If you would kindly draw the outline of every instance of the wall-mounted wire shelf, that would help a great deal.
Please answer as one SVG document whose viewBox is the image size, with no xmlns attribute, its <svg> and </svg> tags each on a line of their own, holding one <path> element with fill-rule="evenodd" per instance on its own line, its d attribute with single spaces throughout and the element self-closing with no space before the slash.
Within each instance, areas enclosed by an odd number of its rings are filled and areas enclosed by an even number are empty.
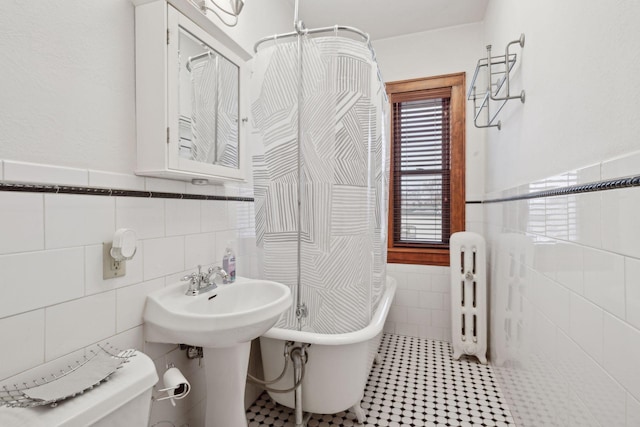
<svg viewBox="0 0 640 427">
<path fill-rule="evenodd" d="M 98 345 L 96 349 L 88 350 L 88 354 L 83 356 L 82 360 L 69 363 L 66 368 L 33 381 L 10 385 L 6 384 L 0 385 L 0 406 L 15 407 L 31 407 L 47 405 L 54 407 L 61 401 L 83 393 L 101 384 L 109 379 L 111 375 L 132 357 L 137 352 L 133 349 L 120 351 L 108 345 Z"/>
<path fill-rule="evenodd" d="M 517 54 L 509 52 L 510 47 L 515 44 L 519 44 L 522 49 L 525 43 L 525 35 L 521 34 L 519 39 L 509 42 L 505 49 L 505 54 L 500 56 L 491 56 L 492 45 L 487 45 L 487 56 L 478 60 L 467 97 L 468 100 L 474 102 L 474 125 L 478 128 L 485 128 L 496 127 L 501 130 L 501 121 L 495 121 L 508 100 L 519 99 L 523 104 L 525 100 L 525 91 L 523 90 L 517 95 L 511 95 L 510 75 L 517 61 Z M 486 74 L 486 84 L 478 82 L 479 76 Z M 483 112 L 486 118 L 482 119 Z"/>
</svg>

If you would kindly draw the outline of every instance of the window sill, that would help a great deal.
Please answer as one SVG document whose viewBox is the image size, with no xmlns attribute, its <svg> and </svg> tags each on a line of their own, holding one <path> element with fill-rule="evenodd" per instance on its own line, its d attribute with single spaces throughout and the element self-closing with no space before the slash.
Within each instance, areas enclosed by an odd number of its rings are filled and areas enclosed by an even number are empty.
<svg viewBox="0 0 640 427">
<path fill-rule="evenodd" d="M 432 249 L 410 248 L 403 248 L 394 247 L 388 248 L 387 255 L 387 263 L 414 264 L 440 266 L 450 266 L 449 249 Z"/>
</svg>

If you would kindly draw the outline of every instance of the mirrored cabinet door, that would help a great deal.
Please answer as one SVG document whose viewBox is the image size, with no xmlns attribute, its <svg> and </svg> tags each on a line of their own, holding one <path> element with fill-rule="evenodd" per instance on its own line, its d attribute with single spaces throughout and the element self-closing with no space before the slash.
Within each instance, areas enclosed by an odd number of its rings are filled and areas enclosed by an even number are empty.
<svg viewBox="0 0 640 427">
<path fill-rule="evenodd" d="M 170 4 L 158 1 L 159 6 L 145 4 L 136 8 L 137 95 L 138 123 L 138 174 L 188 180 L 195 178 L 203 178 L 213 182 L 229 180 L 239 181 L 244 180 L 244 165 L 242 159 L 243 129 L 241 93 L 245 62 L 231 49 L 218 41 L 210 34 Z M 149 35 L 149 28 L 139 28 L 138 23 L 143 27 L 153 27 L 153 17 L 164 20 L 166 28 L 163 61 L 163 69 L 157 68 L 161 61 L 153 56 L 153 52 L 158 50 L 158 42 Z M 160 114 L 158 107 L 165 104 L 166 139 L 158 141 Z M 161 6 L 165 8 L 163 15 L 155 9 Z M 164 149 L 164 155 L 158 156 L 156 149 Z M 163 82 L 164 87 L 150 82 Z M 165 71 L 166 79 L 160 78 Z"/>
<path fill-rule="evenodd" d="M 238 168 L 239 127 L 239 67 L 210 46 L 192 34 L 185 28 L 179 26 L 178 45 L 178 66 L 179 82 L 178 86 L 179 116 L 179 156 L 186 159 L 234 168 Z"/>
</svg>

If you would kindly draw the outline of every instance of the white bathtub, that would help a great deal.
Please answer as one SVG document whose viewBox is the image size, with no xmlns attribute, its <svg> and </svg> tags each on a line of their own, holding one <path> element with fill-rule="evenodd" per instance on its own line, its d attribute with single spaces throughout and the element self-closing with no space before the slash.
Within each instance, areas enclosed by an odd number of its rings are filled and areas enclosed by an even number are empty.
<svg viewBox="0 0 640 427">
<path fill-rule="evenodd" d="M 334 414 L 360 404 L 373 361 L 380 343 L 384 324 L 396 290 L 395 278 L 387 277 L 385 290 L 369 325 L 358 331 L 340 334 L 322 334 L 278 328 L 272 328 L 260 338 L 264 375 L 266 379 L 276 378 L 282 371 L 284 364 L 284 341 L 295 341 L 297 346 L 302 343 L 312 344 L 307 349 L 308 359 L 302 384 L 302 411 L 320 414 Z M 268 393 L 275 402 L 294 409 L 294 393 L 273 393 Z M 278 389 L 287 389 L 293 385 L 293 364 L 289 363 L 288 371 L 283 379 L 271 386 Z"/>
</svg>

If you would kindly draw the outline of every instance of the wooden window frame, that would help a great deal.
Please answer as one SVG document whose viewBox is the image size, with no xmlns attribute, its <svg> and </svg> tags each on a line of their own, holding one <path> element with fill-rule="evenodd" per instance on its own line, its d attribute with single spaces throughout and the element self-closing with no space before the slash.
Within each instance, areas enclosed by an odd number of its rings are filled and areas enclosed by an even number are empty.
<svg viewBox="0 0 640 427">
<path fill-rule="evenodd" d="M 441 89 L 450 90 L 451 94 L 450 102 L 451 114 L 450 122 L 451 154 L 451 169 L 450 182 L 451 192 L 449 229 L 451 234 L 464 230 L 465 224 L 465 126 L 466 122 L 465 111 L 465 73 L 458 73 L 432 77 L 399 81 L 386 83 L 386 89 L 393 112 L 393 100 L 401 94 L 404 98 L 414 92 L 419 96 L 418 91 L 435 91 Z M 449 266 L 449 248 L 430 248 L 399 246 L 394 246 L 394 192 L 394 180 L 393 176 L 394 154 L 395 149 L 391 148 L 391 160 L 389 190 L 388 244 L 387 261 L 391 263 L 416 264 L 445 266 Z M 394 144 L 394 137 L 393 114 L 390 114 L 391 144 Z"/>
</svg>

